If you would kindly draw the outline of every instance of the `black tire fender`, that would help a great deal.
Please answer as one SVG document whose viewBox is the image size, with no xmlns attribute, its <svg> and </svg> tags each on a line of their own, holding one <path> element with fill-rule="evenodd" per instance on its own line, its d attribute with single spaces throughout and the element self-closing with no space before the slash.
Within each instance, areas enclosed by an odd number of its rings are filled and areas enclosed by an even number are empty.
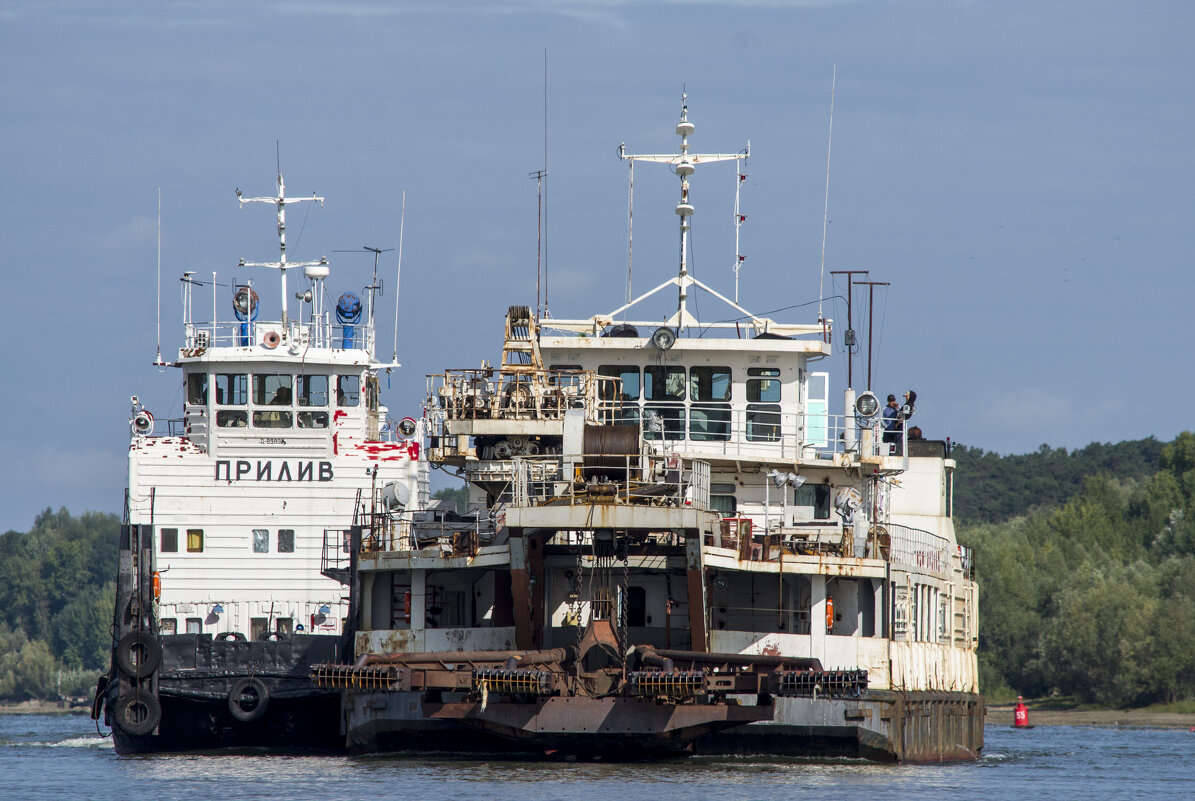
<svg viewBox="0 0 1195 801">
<path fill-rule="evenodd" d="M 158 639 L 145 630 L 135 630 L 127 633 L 118 641 L 115 652 L 115 659 L 120 670 L 129 676 L 136 678 L 145 678 L 152 674 L 160 664 L 162 655 L 162 648 Z"/>
<path fill-rule="evenodd" d="M 259 641 L 287 641 L 289 638 L 284 632 L 276 631 L 264 631 L 258 638 Z"/>
<path fill-rule="evenodd" d="M 149 734 L 157 727 L 161 719 L 161 709 L 159 700 L 151 693 L 136 692 L 120 696 L 110 710 L 112 724 L 129 735 L 138 736 Z"/>
<path fill-rule="evenodd" d="M 227 631 L 216 634 L 214 639 L 217 641 L 232 642 L 241 642 L 246 641 L 246 637 L 243 633 L 236 631 Z"/>
<path fill-rule="evenodd" d="M 228 703 L 230 714 L 240 722 L 249 723 L 260 719 L 265 713 L 269 703 L 269 690 L 263 681 L 255 677 L 242 677 L 234 682 L 229 694 Z"/>
</svg>

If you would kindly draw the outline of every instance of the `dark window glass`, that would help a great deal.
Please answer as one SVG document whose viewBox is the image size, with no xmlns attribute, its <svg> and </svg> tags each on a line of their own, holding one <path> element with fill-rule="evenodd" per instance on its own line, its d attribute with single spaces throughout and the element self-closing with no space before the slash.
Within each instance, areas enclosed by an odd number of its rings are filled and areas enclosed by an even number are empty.
<svg viewBox="0 0 1195 801">
<path fill-rule="evenodd" d="M 806 483 L 796 489 L 794 495 L 794 506 L 814 507 L 814 518 L 821 520 L 828 519 L 830 515 L 830 486 L 826 484 L 818 484 Z"/>
<path fill-rule="evenodd" d="M 301 375 L 296 377 L 296 406 L 309 406 L 326 407 L 328 403 L 328 390 L 329 384 L 328 377 L 324 375 Z"/>
<path fill-rule="evenodd" d="M 293 425 L 293 414 L 289 411 L 260 411 L 254 410 L 252 419 L 254 428 L 266 428 L 270 429 L 289 428 Z"/>
<path fill-rule="evenodd" d="M 748 404 L 746 414 L 746 435 L 748 441 L 776 442 L 780 440 L 781 421 L 780 406 L 776 404 Z"/>
<path fill-rule="evenodd" d="M 615 394 L 613 382 L 601 382 L 601 400 L 637 401 L 640 397 L 640 374 L 638 368 L 628 368 L 618 365 L 606 365 L 599 367 L 598 372 L 600 376 L 616 377 L 621 380 L 620 391 Z"/>
<path fill-rule="evenodd" d="M 230 410 L 218 410 L 216 414 L 216 419 L 217 427 L 246 427 L 248 423 L 248 417 L 246 411 Z"/>
<path fill-rule="evenodd" d="M 202 618 L 186 618 L 186 634 L 202 634 Z"/>
<path fill-rule="evenodd" d="M 747 392 L 747 402 L 752 403 L 779 403 L 781 399 L 781 385 L 779 379 L 749 379 L 746 386 Z"/>
<path fill-rule="evenodd" d="M 169 553 L 178 552 L 178 528 L 162 528 L 161 534 L 160 552 Z"/>
<path fill-rule="evenodd" d="M 192 373 L 187 375 L 187 403 L 194 405 L 206 405 L 208 401 L 208 378 L 207 374 Z"/>
<path fill-rule="evenodd" d="M 265 529 L 256 529 L 252 531 L 252 551 L 255 553 L 269 553 L 269 531 Z"/>
<path fill-rule="evenodd" d="M 685 371 L 684 367 L 659 366 L 649 366 L 644 368 L 644 397 L 648 400 L 685 400 Z"/>
<path fill-rule="evenodd" d="M 690 372 L 690 397 L 691 401 L 708 402 L 729 402 L 731 398 L 732 375 L 729 367 L 691 367 Z"/>
<path fill-rule="evenodd" d="M 253 404 L 259 406 L 290 406 L 292 402 L 292 376 L 276 374 L 254 374 L 253 379 Z"/>
<path fill-rule="evenodd" d="M 286 529 L 279 529 L 277 536 L 277 552 L 282 553 L 293 553 L 295 549 L 295 534 L 294 530 Z"/>
<path fill-rule="evenodd" d="M 360 378 L 356 375 L 342 375 L 337 377 L 337 406 L 342 407 L 355 407 L 359 405 L 360 401 Z"/>
<path fill-rule="evenodd" d="M 297 416 L 299 428 L 327 428 L 329 419 L 327 412 L 300 411 Z"/>
<path fill-rule="evenodd" d="M 243 374 L 216 374 L 216 404 L 221 405 L 231 405 L 239 406 L 247 404 L 247 376 Z"/>
</svg>

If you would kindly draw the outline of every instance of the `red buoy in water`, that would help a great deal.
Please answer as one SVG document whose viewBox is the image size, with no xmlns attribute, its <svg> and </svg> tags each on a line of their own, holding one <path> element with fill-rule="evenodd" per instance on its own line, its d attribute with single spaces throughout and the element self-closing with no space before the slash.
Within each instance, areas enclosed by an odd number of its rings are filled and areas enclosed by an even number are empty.
<svg viewBox="0 0 1195 801">
<path fill-rule="evenodd" d="M 1028 713 L 1028 708 L 1024 703 L 1022 697 L 1018 696 L 1018 703 L 1014 710 L 1014 728 L 1033 728 L 1029 722 Z"/>
</svg>

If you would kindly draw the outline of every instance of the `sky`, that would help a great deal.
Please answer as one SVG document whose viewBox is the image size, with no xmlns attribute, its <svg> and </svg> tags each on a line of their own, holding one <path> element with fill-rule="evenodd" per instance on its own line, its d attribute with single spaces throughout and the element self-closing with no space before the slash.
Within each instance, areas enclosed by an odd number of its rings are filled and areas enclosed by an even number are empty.
<svg viewBox="0 0 1195 801">
<path fill-rule="evenodd" d="M 289 195 L 320 194 L 327 202 L 290 208 L 290 259 L 330 258 L 332 297 L 369 283 L 373 263 L 361 247 L 398 248 L 403 192 L 407 196 L 401 280 L 396 250 L 383 255 L 378 355 L 392 355 L 397 293 L 399 370 L 382 387 L 392 415 L 418 414 L 427 374 L 499 359 L 505 308 L 536 301 L 537 186 L 530 174 L 547 166 L 545 264 L 549 309 L 555 317 L 580 318 L 619 307 L 627 295 L 627 168 L 616 153 L 672 152 L 683 90 L 698 152 L 751 151 L 742 192 L 740 300 L 750 310 L 792 322 L 816 322 L 819 304 L 842 332 L 847 284 L 829 271 L 867 269 L 875 288 L 871 385 L 880 394 L 915 389 L 924 434 L 1004 453 L 1176 434 L 1191 427 L 1195 378 L 1189 346 L 1195 197 L 1195 3 L 1076 0 L 770 0 L 667 2 L 496 0 L 489 2 L 172 2 L 0 0 L 0 254 L 7 302 L 0 323 L 6 392 L 0 394 L 0 530 L 26 530 L 43 509 L 121 511 L 131 394 L 162 418 L 181 414 L 180 375 L 153 367 L 160 307 L 162 353 L 174 358 L 181 340 L 180 274 L 274 283 L 273 275 L 235 265 L 277 258 L 271 209 L 237 204 L 233 190 L 269 196 L 280 159 Z M 632 286 L 636 295 L 676 274 L 676 179 L 661 166 L 636 169 Z M 733 166 L 708 165 L 694 179 L 693 274 L 726 295 L 734 292 Z M 838 344 L 828 360 L 834 398 L 846 385 L 847 355 Z M 867 294 L 855 290 L 854 325 L 866 343 Z M 727 316 L 714 300 L 702 298 L 696 309 L 705 320 Z M 866 350 L 855 355 L 854 386 L 866 389 Z M 277 318 L 276 293 L 263 291 L 263 318 Z M 161 290 L 158 280 L 158 191 L 161 195 Z M 827 146 L 832 143 L 826 226 Z M 216 302 L 227 319 L 227 288 Z"/>
</svg>

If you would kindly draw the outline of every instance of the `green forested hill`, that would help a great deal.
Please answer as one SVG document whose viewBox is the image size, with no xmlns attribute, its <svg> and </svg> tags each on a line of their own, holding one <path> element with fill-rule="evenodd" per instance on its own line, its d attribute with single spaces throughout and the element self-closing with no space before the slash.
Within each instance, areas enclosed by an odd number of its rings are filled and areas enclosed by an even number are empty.
<svg viewBox="0 0 1195 801">
<path fill-rule="evenodd" d="M 1164 446 L 1152 440 L 1108 446 L 1093 446 L 1071 455 L 1041 452 L 1040 463 L 1023 457 L 978 458 L 988 475 L 968 475 L 961 459 L 957 484 L 978 483 L 976 495 L 985 505 L 998 496 L 1008 498 L 1008 514 L 992 510 L 975 518 L 999 521 L 967 524 L 960 508 L 959 539 L 975 548 L 980 595 L 980 681 L 989 696 L 1059 692 L 1106 705 L 1133 705 L 1195 697 L 1195 480 L 1195 435 L 1187 432 Z M 1043 494 L 1076 480 L 1073 475 L 1059 476 L 1041 465 L 1074 472 L 1080 452 L 1093 462 L 1123 465 L 1124 472 L 1084 473 L 1076 490 L 1059 502 L 1041 504 L 1028 500 L 1039 486 Z M 1041 477 L 1015 491 L 987 486 L 993 476 L 1019 470 Z"/>
<path fill-rule="evenodd" d="M 1035 452 L 1005 456 L 957 444 L 951 454 L 958 464 L 954 498 L 954 514 L 959 522 L 998 522 L 1022 515 L 1034 507 L 1051 507 L 1061 505 L 1082 488 L 1085 478 L 1100 474 L 1112 476 L 1121 481 L 1147 479 L 1157 472 L 1159 460 L 1164 444 L 1152 438 L 1109 444 L 1095 443 L 1069 453 L 1065 448 L 1052 449 L 1044 444 Z"/>
<path fill-rule="evenodd" d="M 960 540 L 975 548 L 980 594 L 980 661 L 982 690 L 990 696 L 1064 694 L 1109 705 L 1145 703 L 1195 697 L 1195 434 L 1185 433 L 1168 444 L 1152 439 L 1089 446 L 1072 452 L 1044 447 L 1031 454 L 1003 456 L 965 447 L 956 448 L 955 506 Z M 108 663 L 119 523 L 114 515 L 90 513 L 74 518 L 65 509 L 41 513 L 29 531 L 0 534 L 0 698 L 51 697 L 60 667 L 64 672 L 63 691 L 80 693 Z M 436 495 L 457 499 L 461 490 L 444 490 Z"/>
</svg>

